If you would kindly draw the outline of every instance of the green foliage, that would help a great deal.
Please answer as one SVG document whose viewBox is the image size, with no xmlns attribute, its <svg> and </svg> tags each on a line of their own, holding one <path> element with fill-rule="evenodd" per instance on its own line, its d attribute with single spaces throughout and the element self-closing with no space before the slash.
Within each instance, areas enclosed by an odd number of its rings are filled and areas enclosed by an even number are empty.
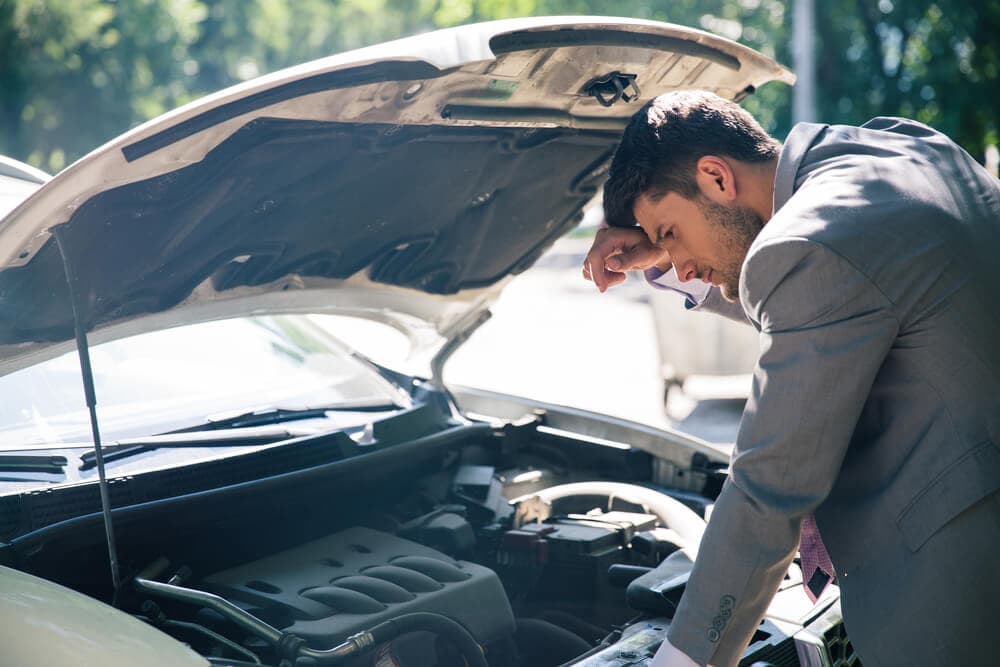
<svg viewBox="0 0 1000 667">
<path fill-rule="evenodd" d="M 917 119 L 947 133 L 982 161 L 985 144 L 996 143 L 1000 105 L 1000 51 L 996 35 L 1000 34 L 1000 0 L 979 0 L 974 3 L 951 0 L 920 2 L 913 0 L 833 0 L 817 3 L 817 25 L 826 27 L 818 33 L 817 48 L 819 105 L 820 117 L 847 123 L 860 123 L 875 115 L 898 115 Z"/>
<path fill-rule="evenodd" d="M 341 51 L 411 34 L 474 21 L 533 15 L 616 15 L 667 21 L 707 30 L 738 41 L 790 65 L 790 4 L 777 0 L 294 0 L 0 0 L 0 151 L 53 172 L 125 130 L 181 104 L 253 76 Z M 819 110 L 824 121 L 859 123 L 874 115 L 896 114 L 917 118 L 947 132 L 978 157 L 986 143 L 997 142 L 997 110 L 1000 106 L 1000 0 L 921 2 L 917 0 L 816 0 Z M 782 137 L 789 129 L 791 98 L 789 87 L 770 83 L 744 102 L 767 129 Z"/>
<path fill-rule="evenodd" d="M 0 111 L 4 132 L 0 151 L 28 161 L 52 172 L 61 169 L 67 161 L 136 124 L 173 107 L 184 97 L 185 91 L 175 59 L 187 39 L 193 39 L 199 3 L 180 0 L 160 4 L 138 0 L 123 0 L 113 3 L 96 0 L 0 0 Z"/>
</svg>

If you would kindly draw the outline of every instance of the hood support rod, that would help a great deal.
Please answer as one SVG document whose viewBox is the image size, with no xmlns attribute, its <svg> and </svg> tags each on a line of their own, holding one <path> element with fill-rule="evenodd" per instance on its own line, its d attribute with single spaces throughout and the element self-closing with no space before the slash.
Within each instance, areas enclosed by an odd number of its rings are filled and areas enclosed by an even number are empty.
<svg viewBox="0 0 1000 667">
<path fill-rule="evenodd" d="M 82 307 L 77 290 L 77 280 L 62 233 L 62 226 L 50 230 L 56 241 L 61 256 L 72 307 L 76 344 L 80 364 L 86 403 L 89 411 L 95 456 L 99 478 L 99 485 L 103 519 L 106 534 L 115 601 L 121 585 L 119 565 L 112 522 L 108 484 L 105 472 L 104 458 L 96 409 L 96 395 L 87 337 L 82 315 Z"/>
</svg>

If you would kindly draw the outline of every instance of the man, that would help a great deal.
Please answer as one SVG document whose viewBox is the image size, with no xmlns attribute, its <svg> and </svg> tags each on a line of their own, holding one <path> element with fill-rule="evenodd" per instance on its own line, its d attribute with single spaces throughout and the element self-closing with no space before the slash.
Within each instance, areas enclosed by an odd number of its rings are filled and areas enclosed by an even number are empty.
<svg viewBox="0 0 1000 667">
<path fill-rule="evenodd" d="M 624 279 L 625 269 L 647 269 L 647 277 L 686 292 L 690 307 L 717 311 L 747 321 L 761 332 L 761 353 L 732 457 L 731 473 L 715 506 L 690 581 L 655 665 L 736 665 L 802 541 L 803 576 L 813 597 L 836 575 L 848 632 L 866 667 L 885 665 L 997 665 L 1000 657 L 991 636 L 1000 611 L 1000 186 L 952 141 L 924 125 L 902 119 L 878 118 L 861 127 L 797 124 L 781 147 L 741 107 L 708 93 L 680 92 L 654 98 L 632 118 L 612 163 L 603 198 L 608 229 L 599 232 L 583 269 L 602 291 Z"/>
</svg>

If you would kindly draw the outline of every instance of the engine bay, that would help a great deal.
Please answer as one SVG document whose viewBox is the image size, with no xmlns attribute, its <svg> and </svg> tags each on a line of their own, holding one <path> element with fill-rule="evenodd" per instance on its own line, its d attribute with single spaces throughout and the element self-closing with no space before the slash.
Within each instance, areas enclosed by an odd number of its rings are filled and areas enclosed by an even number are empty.
<svg viewBox="0 0 1000 667">
<path fill-rule="evenodd" d="M 309 648 L 320 650 L 342 644 L 356 634 L 397 617 L 418 612 L 441 615 L 459 622 L 483 649 L 489 665 L 558 665 L 572 663 L 604 642 L 611 646 L 622 632 L 646 612 L 671 612 L 683 588 L 683 581 L 674 586 L 672 595 L 646 588 L 649 599 L 626 594 L 633 582 L 673 556 L 674 576 L 686 574 L 692 561 L 683 554 L 684 539 L 655 512 L 666 505 L 687 520 L 686 531 L 704 521 L 692 510 L 665 495 L 646 506 L 634 502 L 660 493 L 638 485 L 596 481 L 561 485 L 513 499 L 504 494 L 506 480 L 537 476 L 537 471 L 519 472 L 511 478 L 487 465 L 461 465 L 455 470 L 448 501 L 417 517 L 393 516 L 392 532 L 384 523 L 377 529 L 360 524 L 234 567 L 197 576 L 187 567 L 172 569 L 162 559 L 155 570 L 174 585 L 214 594 L 282 632 L 301 638 Z M 439 639 L 426 632 L 396 639 L 379 648 L 390 665 L 464 665 Z M 191 619 L 224 636 L 239 637 L 239 630 L 228 626 L 226 616 L 202 611 Z M 277 664 L 282 658 L 252 636 L 238 640 L 268 664 Z M 635 655 L 654 653 L 668 624 L 664 622 L 659 633 L 646 633 L 647 647 Z M 155 586 L 142 591 L 183 603 L 183 595 L 161 596 Z M 356 665 L 382 664 L 367 656 L 356 659 Z M 205 644 L 205 654 L 226 652 Z M 486 510 L 491 498 L 497 508 Z M 543 507 L 547 518 L 537 516 Z"/>
<path fill-rule="evenodd" d="M 364 454 L 227 487 L 217 493 L 189 494 L 128 512 L 116 519 L 119 548 L 130 582 L 110 597 L 103 579 L 106 566 L 97 528 L 53 529 L 47 539 L 20 546 L 15 566 L 110 602 L 187 644 L 215 665 L 290 665 L 337 664 L 372 667 L 643 665 L 656 653 L 685 584 L 718 485 L 707 482 L 700 493 L 654 483 L 654 457 L 648 453 L 544 428 L 546 416 L 542 412 L 515 424 L 466 423 L 409 439 L 414 417 L 405 415 L 393 445 L 393 429 L 385 424 L 378 430 L 382 446 Z M 802 595 L 794 566 L 741 664 L 801 665 L 794 636 L 812 622 L 833 626 L 840 620 L 828 614 L 835 597 L 813 607 Z M 77 567 L 65 568 L 67 553 Z"/>
</svg>

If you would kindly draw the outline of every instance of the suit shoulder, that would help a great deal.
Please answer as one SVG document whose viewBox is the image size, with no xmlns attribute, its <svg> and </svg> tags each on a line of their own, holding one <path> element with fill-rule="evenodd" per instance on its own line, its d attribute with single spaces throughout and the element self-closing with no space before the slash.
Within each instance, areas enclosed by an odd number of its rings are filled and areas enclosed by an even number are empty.
<svg viewBox="0 0 1000 667">
<path fill-rule="evenodd" d="M 754 243 L 744 263 L 740 283 L 740 300 L 748 316 L 765 331 L 773 332 L 818 326 L 848 317 L 853 313 L 891 308 L 891 302 L 862 268 L 820 240 L 799 236 L 781 236 Z"/>
</svg>

